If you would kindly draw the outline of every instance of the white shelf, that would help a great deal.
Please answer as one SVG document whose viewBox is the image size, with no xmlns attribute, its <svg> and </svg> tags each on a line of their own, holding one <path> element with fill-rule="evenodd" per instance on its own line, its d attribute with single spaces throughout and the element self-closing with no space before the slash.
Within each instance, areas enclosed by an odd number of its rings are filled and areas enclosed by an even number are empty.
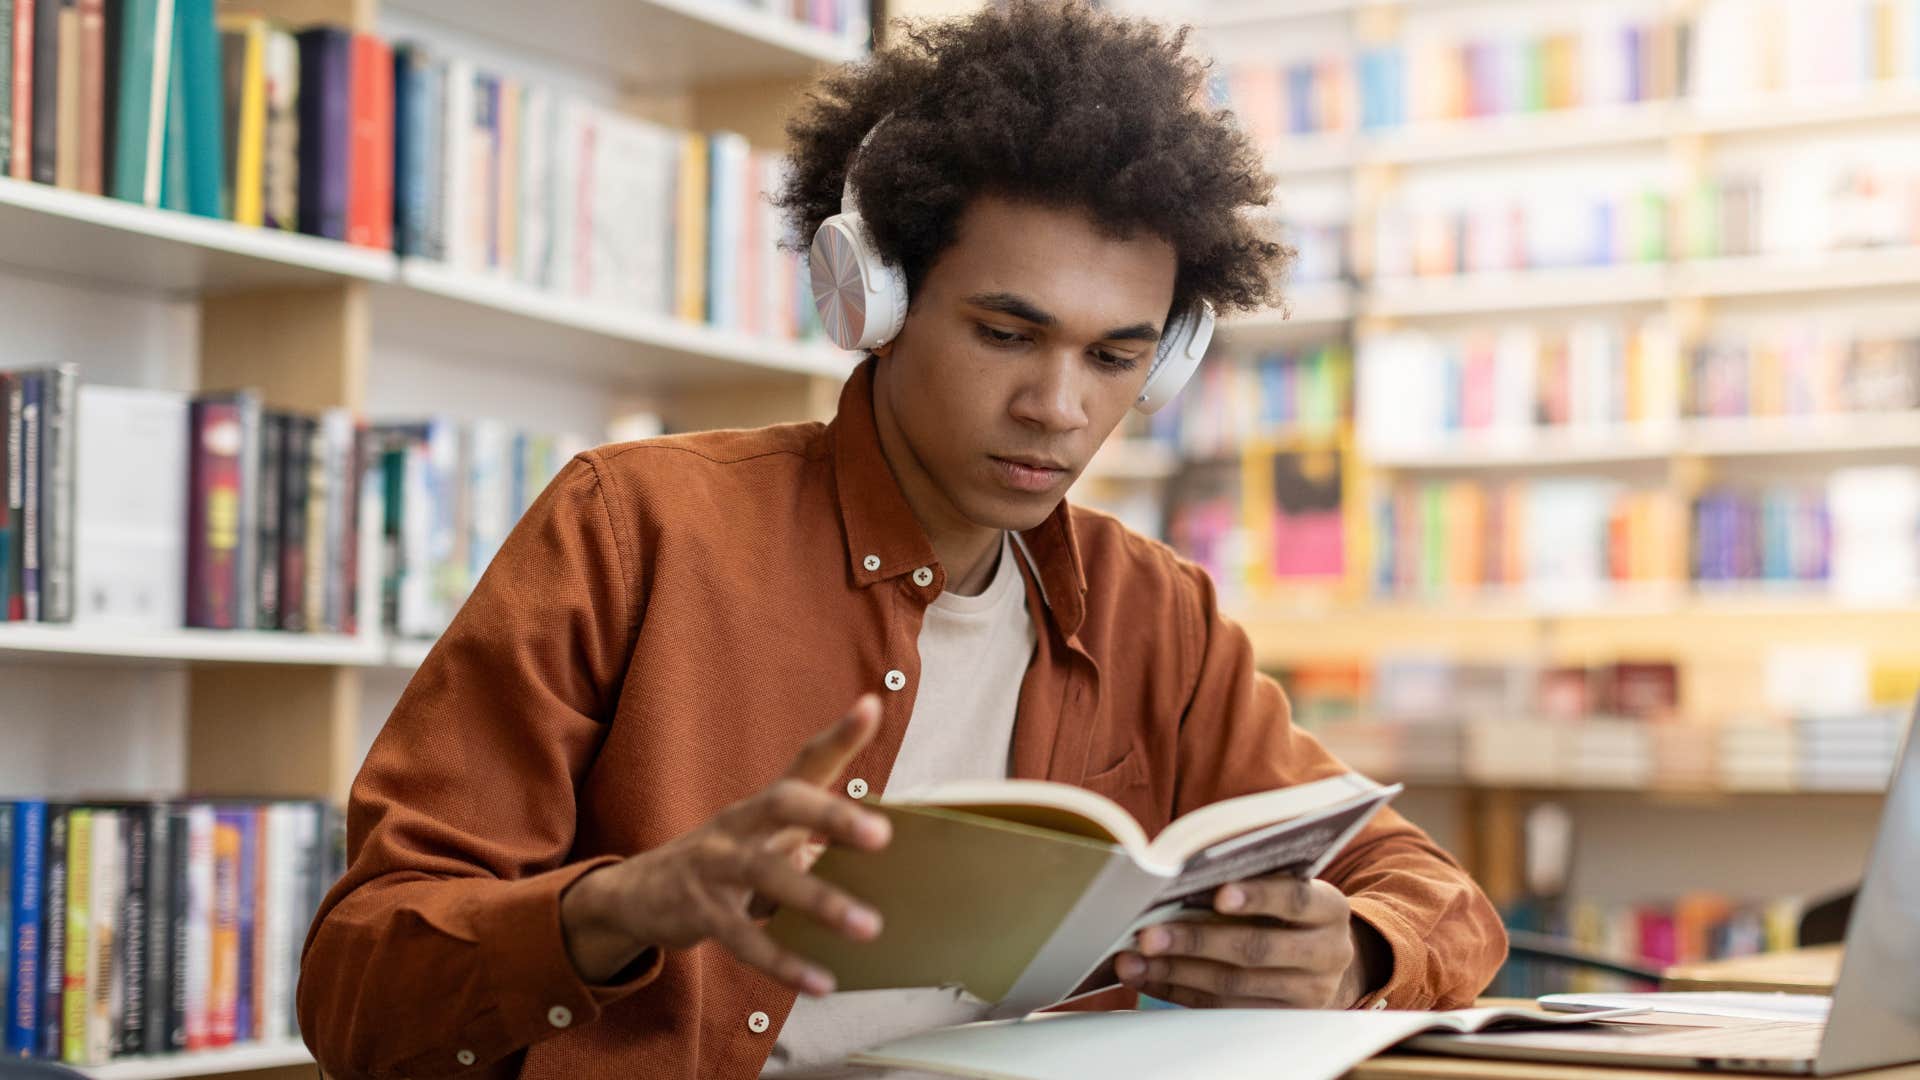
<svg viewBox="0 0 1920 1080">
<path fill-rule="evenodd" d="M 1715 458 L 1862 453 L 1920 448 L 1920 411 L 1846 413 L 1800 417 L 1709 418 L 1680 421 L 1664 425 L 1615 425 L 1545 430 L 1518 436 L 1460 435 L 1421 445 L 1370 450 L 1367 460 L 1372 464 L 1406 471 L 1553 467 L 1651 461 L 1679 455 Z"/>
<path fill-rule="evenodd" d="M 1362 298 L 1362 309 L 1369 315 L 1381 317 L 1441 316 L 1493 312 L 1664 302 L 1672 292 L 1666 264 L 1625 264 L 1621 265 L 1458 275 L 1450 277 L 1376 279 Z"/>
<path fill-rule="evenodd" d="M 1408 471 L 1544 467 L 1662 460 L 1679 451 L 1681 443 L 1676 426 L 1641 428 L 1609 425 L 1582 428 L 1548 429 L 1505 437 L 1480 433 L 1449 436 L 1426 444 L 1368 450 L 1365 456 L 1369 464 Z"/>
<path fill-rule="evenodd" d="M 1264 335 L 1300 328 L 1324 329 L 1350 320 L 1353 315 L 1353 292 L 1346 284 L 1339 282 L 1322 282 L 1281 288 L 1285 309 L 1270 309 L 1250 315 L 1235 315 L 1223 318 L 1218 326 L 1221 332 L 1231 335 Z"/>
<path fill-rule="evenodd" d="M 1920 250 L 1905 248 L 1865 249 L 1683 261 L 1674 264 L 1673 290 L 1676 294 L 1716 298 L 1735 298 L 1797 292 L 1815 292 L 1910 286 L 1920 286 Z"/>
<path fill-rule="evenodd" d="M 405 258 L 400 265 L 400 288 L 378 290 L 375 312 L 376 334 L 388 339 L 418 337 L 441 348 L 454 348 L 474 356 L 491 354 L 523 364 L 596 370 L 617 380 L 640 384 L 666 384 L 721 380 L 771 372 L 845 379 L 857 357 L 823 343 L 770 339 L 549 293 L 511 281 L 453 269 L 432 261 Z"/>
<path fill-rule="evenodd" d="M 281 1067 L 313 1064 L 314 1058 L 300 1041 L 288 1041 L 283 1043 L 248 1045 L 187 1053 L 123 1059 L 100 1065 L 80 1067 L 80 1071 L 94 1080 L 170 1080 Z"/>
<path fill-rule="evenodd" d="M 182 629 L 165 631 L 32 623 L 0 624 L 0 654 L 133 659 L 189 662 L 359 666 L 382 662 L 383 652 L 376 638 L 330 634 Z"/>
<path fill-rule="evenodd" d="M 610 74 L 627 87 L 643 90 L 679 88 L 697 84 L 808 76 L 822 65 L 853 61 L 865 55 L 864 41 L 822 30 L 747 5 L 746 0 L 572 0 L 561 9 L 515 0 L 389 0 L 395 8 L 459 26 L 468 32 L 546 54 L 571 65 Z"/>
<path fill-rule="evenodd" d="M 1355 165 L 1357 144 L 1354 135 L 1343 132 L 1301 135 L 1290 137 L 1266 156 L 1264 163 L 1269 172 L 1283 176 L 1295 176 L 1343 170 Z"/>
<path fill-rule="evenodd" d="M 424 661 L 435 644 L 434 640 L 412 639 L 391 639 L 387 642 L 383 657 L 383 666 L 400 669 L 410 670 L 418 668 Z"/>
<path fill-rule="evenodd" d="M 292 233 L 251 227 L 0 177 L 0 264 L 19 270 L 81 280 L 92 283 L 173 294 L 190 294 L 269 286 L 319 284 L 344 278 L 386 282 L 394 277 L 396 261 L 390 253 Z"/>
<path fill-rule="evenodd" d="M 1760 100 L 1748 100 L 1733 104 L 1692 101 L 1675 114 L 1674 125 L 1676 134 L 1727 135 L 1789 130 L 1801 127 L 1875 122 L 1920 117 L 1920 89 L 1910 85 L 1891 84 L 1851 87 L 1818 94 L 1779 94 Z"/>
<path fill-rule="evenodd" d="M 1523 113 L 1409 126 L 1367 137 L 1360 145 L 1355 160 L 1363 164 L 1395 165 L 1512 156 L 1530 156 L 1574 150 L 1658 144 L 1674 133 L 1677 108 L 1672 102 L 1656 101 L 1615 106 Z"/>
</svg>

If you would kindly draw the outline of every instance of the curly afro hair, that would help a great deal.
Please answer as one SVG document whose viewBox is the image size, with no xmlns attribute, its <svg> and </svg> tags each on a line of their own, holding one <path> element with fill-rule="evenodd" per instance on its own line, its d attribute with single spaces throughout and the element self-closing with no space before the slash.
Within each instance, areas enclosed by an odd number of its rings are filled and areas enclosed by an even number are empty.
<svg viewBox="0 0 1920 1080">
<path fill-rule="evenodd" d="M 861 141 L 881 118 L 888 118 L 853 162 L 853 190 L 879 254 L 904 270 L 911 293 L 955 236 L 957 222 L 970 202 L 983 193 L 1084 210 L 1113 235 L 1157 234 L 1173 247 L 1179 258 L 1172 311 L 1205 298 L 1219 309 L 1249 311 L 1273 305 L 1289 250 L 1265 235 L 1261 216 L 1241 211 L 1266 205 L 1274 185 L 1253 145 L 1224 111 L 1209 108 L 1203 86 L 1208 65 L 1185 52 L 1187 32 L 1093 10 L 1083 3 L 1016 0 L 1007 7 L 950 20 L 895 24 L 904 39 L 824 78 L 790 120 L 791 166 L 775 203 L 785 211 L 801 251 L 825 218 L 839 212 L 846 171 Z"/>
</svg>

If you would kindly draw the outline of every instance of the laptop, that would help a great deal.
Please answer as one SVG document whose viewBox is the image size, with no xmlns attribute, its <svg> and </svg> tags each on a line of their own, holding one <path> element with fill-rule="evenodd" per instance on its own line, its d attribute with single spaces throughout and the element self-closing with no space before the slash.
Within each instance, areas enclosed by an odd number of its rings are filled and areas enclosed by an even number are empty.
<svg viewBox="0 0 1920 1080">
<path fill-rule="evenodd" d="M 1604 1021 L 1577 1030 L 1421 1036 L 1404 1045 L 1428 1052 L 1490 1058 L 1821 1076 L 1920 1061 L 1920 701 L 1915 704 L 1915 723 L 1905 738 L 1880 819 L 1878 832 L 1848 929 L 1842 966 L 1825 1023 L 1666 1014 L 1653 1023 L 1640 1018 Z"/>
</svg>

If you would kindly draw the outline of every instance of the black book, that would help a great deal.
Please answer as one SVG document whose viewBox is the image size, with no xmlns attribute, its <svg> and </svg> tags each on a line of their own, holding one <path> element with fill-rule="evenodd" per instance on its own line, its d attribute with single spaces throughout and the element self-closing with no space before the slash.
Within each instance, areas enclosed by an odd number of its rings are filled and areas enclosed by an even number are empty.
<svg viewBox="0 0 1920 1080">
<path fill-rule="evenodd" d="M 103 82 L 100 155 L 103 193 L 110 194 L 112 190 L 116 156 L 119 89 L 125 0 L 104 0 L 103 17 L 105 70 Z"/>
<path fill-rule="evenodd" d="M 280 629 L 282 501 L 286 443 L 290 417 L 282 412 L 263 414 L 258 524 L 259 537 L 257 627 L 264 630 Z"/>
<path fill-rule="evenodd" d="M 167 872 L 171 902 L 166 932 L 168 965 L 165 1022 L 161 1050 L 171 1052 L 184 1051 L 187 1047 L 187 976 L 189 947 L 188 932 L 189 911 L 186 901 L 189 854 L 189 828 L 185 808 L 170 808 L 169 813 L 169 830 L 172 840 Z"/>
<path fill-rule="evenodd" d="M 39 1011 L 41 1034 L 41 1056 L 55 1060 L 62 1057 L 62 1026 L 65 959 L 68 866 L 67 861 L 68 807 L 49 804 L 46 815 L 45 872 L 45 893 L 42 918 L 43 966 L 41 1007 Z"/>
<path fill-rule="evenodd" d="M 319 423 L 313 417 L 293 416 L 287 418 L 282 468 L 281 521 L 279 540 L 281 554 L 280 589 L 280 628 L 300 632 L 310 628 L 306 601 L 307 575 L 314 570 L 306 565 L 310 463 Z"/>
<path fill-rule="evenodd" d="M 60 68 L 59 26 L 63 4 L 60 0 L 41 0 L 35 5 L 33 35 L 31 179 L 49 185 L 56 183 L 58 138 L 58 92 Z"/>
<path fill-rule="evenodd" d="M 122 837 L 125 855 L 124 888 L 118 931 L 114 940 L 113 977 L 119 981 L 120 1008 L 116 1012 L 112 1042 L 114 1057 L 145 1053 L 147 943 L 151 856 L 151 807 L 129 805 L 122 816 Z"/>
<path fill-rule="evenodd" d="M 43 373 L 29 371 L 18 373 L 23 389 L 21 436 L 23 467 L 22 498 L 23 510 L 19 522 L 22 554 L 20 592 L 24 605 L 23 620 L 33 622 L 41 621 L 42 530 L 44 462 L 43 432 L 45 415 L 44 393 L 45 383 Z"/>
<path fill-rule="evenodd" d="M 146 873 L 147 894 L 145 932 L 144 986 L 142 990 L 143 1020 L 143 1044 L 140 1051 L 151 1054 L 169 1051 L 167 1033 L 171 962 L 170 936 L 175 900 L 172 875 L 173 849 L 178 842 L 173 831 L 173 808 L 165 804 L 153 804 L 148 813 L 148 869 Z"/>
<path fill-rule="evenodd" d="M 39 552 L 42 568 L 40 612 L 43 622 L 71 623 L 74 609 L 73 578 L 77 433 L 76 428 L 78 369 L 71 363 L 43 370 L 42 443 L 40 458 L 42 469 Z"/>
<path fill-rule="evenodd" d="M 6 591 L 9 607 L 6 617 L 10 620 L 24 620 L 24 594 L 23 590 L 25 461 L 24 446 L 24 380 L 16 373 L 8 377 L 6 403 L 6 435 L 7 458 L 6 490 L 12 533 L 12 541 L 4 570 L 9 579 Z"/>
</svg>

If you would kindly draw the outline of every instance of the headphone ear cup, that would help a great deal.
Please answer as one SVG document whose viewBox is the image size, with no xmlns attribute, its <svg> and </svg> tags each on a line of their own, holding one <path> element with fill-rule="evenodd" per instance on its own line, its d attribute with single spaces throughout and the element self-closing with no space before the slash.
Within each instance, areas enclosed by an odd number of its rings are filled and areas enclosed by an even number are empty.
<svg viewBox="0 0 1920 1080">
<path fill-rule="evenodd" d="M 903 325 L 907 300 L 903 273 L 875 256 L 859 214 L 840 214 L 828 218 L 818 227 L 809 250 L 809 275 L 815 306 L 827 336 L 840 348 L 850 350 L 871 349 L 892 339 Z"/>
<path fill-rule="evenodd" d="M 1196 371 L 1210 344 L 1216 321 L 1214 310 L 1210 302 L 1202 301 L 1195 308 L 1170 320 L 1156 350 L 1154 364 L 1134 407 L 1145 415 L 1155 413 L 1176 396 Z"/>
</svg>

